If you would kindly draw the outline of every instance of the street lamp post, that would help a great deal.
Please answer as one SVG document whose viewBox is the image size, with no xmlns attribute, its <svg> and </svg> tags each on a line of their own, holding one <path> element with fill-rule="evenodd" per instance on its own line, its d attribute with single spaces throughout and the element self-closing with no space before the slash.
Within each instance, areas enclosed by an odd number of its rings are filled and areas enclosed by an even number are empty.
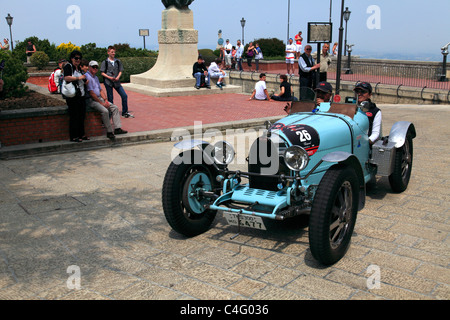
<svg viewBox="0 0 450 320">
<path fill-rule="evenodd" d="M 289 42 L 290 34 L 290 0 L 288 0 L 288 16 L 287 31 L 287 43 Z"/>
<path fill-rule="evenodd" d="M 242 29 L 242 45 L 246 46 L 245 45 L 244 35 L 244 31 L 246 20 L 244 18 L 244 16 L 240 21 Z"/>
<path fill-rule="evenodd" d="M 10 34 L 11 50 L 12 52 L 14 48 L 13 46 L 12 31 L 11 27 L 13 22 L 13 18 L 8 12 L 8 16 L 4 19 L 6 19 L 8 26 L 9 24 Z"/>
<path fill-rule="evenodd" d="M 338 54 L 337 62 L 336 79 L 336 95 L 338 95 L 340 91 L 340 82 L 341 72 L 342 56 L 342 52 L 343 32 L 343 27 L 344 7 L 344 0 L 342 0 L 341 9 L 340 25 L 339 30 Z"/>
<path fill-rule="evenodd" d="M 345 35 L 344 52 L 344 56 L 348 55 L 347 54 L 347 24 L 350 18 L 351 11 L 348 10 L 348 7 L 346 7 L 344 12 L 343 13 L 344 18 L 345 22 Z"/>
</svg>

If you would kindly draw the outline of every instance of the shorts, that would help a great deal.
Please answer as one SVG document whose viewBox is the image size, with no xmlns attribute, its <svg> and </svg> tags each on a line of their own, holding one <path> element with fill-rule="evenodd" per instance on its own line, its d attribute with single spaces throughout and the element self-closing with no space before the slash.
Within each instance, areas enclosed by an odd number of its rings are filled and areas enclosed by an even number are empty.
<svg viewBox="0 0 450 320">
<path fill-rule="evenodd" d="M 294 64 L 294 58 L 290 59 L 286 59 L 286 64 Z"/>
<path fill-rule="evenodd" d="M 302 45 L 296 45 L 297 49 L 298 50 L 296 51 L 300 53 L 302 49 Z"/>
</svg>

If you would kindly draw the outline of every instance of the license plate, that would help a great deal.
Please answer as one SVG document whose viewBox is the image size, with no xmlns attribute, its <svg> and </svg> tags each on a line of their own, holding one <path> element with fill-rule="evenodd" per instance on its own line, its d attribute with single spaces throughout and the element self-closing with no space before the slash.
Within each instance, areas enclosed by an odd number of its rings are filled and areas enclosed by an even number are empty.
<svg viewBox="0 0 450 320">
<path fill-rule="evenodd" d="M 242 214 L 239 217 L 240 226 L 245 227 L 262 230 L 266 230 L 266 228 L 263 221 L 261 217 Z M 234 213 L 224 212 L 223 214 L 229 225 L 238 226 L 238 215 Z"/>
</svg>

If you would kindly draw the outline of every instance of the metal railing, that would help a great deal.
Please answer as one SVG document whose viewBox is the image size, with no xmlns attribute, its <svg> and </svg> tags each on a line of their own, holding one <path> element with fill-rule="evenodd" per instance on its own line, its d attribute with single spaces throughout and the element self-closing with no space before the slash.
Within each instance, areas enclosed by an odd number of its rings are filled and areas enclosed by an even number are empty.
<svg viewBox="0 0 450 320">
<path fill-rule="evenodd" d="M 393 64 L 391 63 L 369 63 L 362 61 L 351 61 L 349 69 L 346 61 L 343 61 L 343 67 L 341 75 L 341 80 L 354 82 L 365 81 L 375 84 L 381 84 L 427 88 L 450 90 L 450 81 L 439 81 L 442 77 L 442 66 L 437 65 L 400 64 L 402 63 Z M 336 79 L 336 73 L 333 69 L 328 71 L 328 79 Z"/>
</svg>

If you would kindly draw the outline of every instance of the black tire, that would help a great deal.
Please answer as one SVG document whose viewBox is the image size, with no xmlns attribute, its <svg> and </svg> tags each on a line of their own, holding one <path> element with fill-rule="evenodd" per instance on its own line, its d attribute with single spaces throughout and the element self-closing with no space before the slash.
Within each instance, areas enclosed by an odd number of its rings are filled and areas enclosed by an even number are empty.
<svg viewBox="0 0 450 320">
<path fill-rule="evenodd" d="M 310 249 L 313 256 L 316 260 L 325 265 L 330 265 L 335 263 L 341 259 L 345 254 L 349 246 L 356 220 L 359 200 L 359 182 L 355 170 L 349 166 L 337 165 L 330 168 L 323 177 L 317 189 L 311 211 L 309 230 L 309 235 Z"/>
<path fill-rule="evenodd" d="M 210 201 L 206 198 L 200 199 L 189 196 L 190 191 L 190 182 L 197 176 L 201 176 L 201 180 L 210 180 L 206 182 L 210 186 L 204 186 L 209 191 L 213 191 L 215 182 L 214 168 L 204 163 L 198 164 L 189 164 L 172 161 L 168 168 L 164 180 L 162 190 L 162 202 L 164 214 L 170 226 L 177 232 L 188 237 L 192 237 L 208 231 L 216 215 L 217 210 L 202 209 L 198 209 Z M 189 199 L 199 202 L 195 207 L 189 203 Z M 192 159 L 196 159 L 193 154 L 201 151 L 195 150 L 191 150 L 192 154 Z M 183 158 L 183 153 L 178 156 Z"/>
<path fill-rule="evenodd" d="M 412 170 L 413 156 L 413 146 L 412 139 L 410 134 L 408 134 L 405 140 L 404 145 L 396 150 L 394 161 L 394 168 L 393 172 L 389 177 L 389 182 L 391 187 L 394 192 L 400 193 L 406 190 L 408 186 L 410 179 Z"/>
</svg>

